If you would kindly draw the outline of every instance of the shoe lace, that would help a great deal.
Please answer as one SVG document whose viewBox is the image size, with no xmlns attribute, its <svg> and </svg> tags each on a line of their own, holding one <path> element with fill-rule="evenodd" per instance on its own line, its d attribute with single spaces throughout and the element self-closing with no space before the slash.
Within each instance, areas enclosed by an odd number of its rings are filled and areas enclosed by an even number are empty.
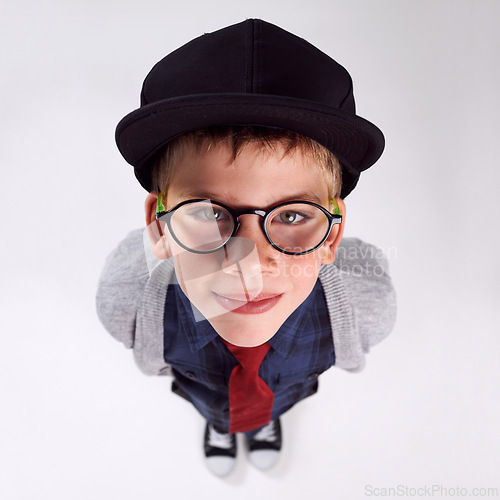
<svg viewBox="0 0 500 500">
<path fill-rule="evenodd" d="M 232 435 L 227 433 L 221 433 L 217 432 L 213 426 L 210 423 L 209 425 L 208 444 L 213 447 L 225 449 L 230 449 L 232 446 Z"/>
<path fill-rule="evenodd" d="M 271 421 L 270 423 L 265 426 L 257 433 L 253 436 L 253 439 L 257 441 L 264 441 L 271 442 L 275 441 L 277 436 L 276 435 L 274 421 Z"/>
</svg>

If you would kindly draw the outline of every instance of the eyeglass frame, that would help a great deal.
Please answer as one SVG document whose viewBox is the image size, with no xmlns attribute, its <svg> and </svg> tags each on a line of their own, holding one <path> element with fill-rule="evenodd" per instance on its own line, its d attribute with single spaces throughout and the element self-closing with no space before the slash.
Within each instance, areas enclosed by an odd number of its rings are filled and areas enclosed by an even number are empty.
<svg viewBox="0 0 500 500">
<path fill-rule="evenodd" d="M 169 210 L 165 210 L 163 202 L 163 194 L 159 192 L 157 200 L 156 220 L 161 221 L 165 221 L 173 238 L 181 247 L 190 252 L 198 254 L 207 254 L 214 253 L 225 247 L 236 234 L 240 226 L 239 216 L 248 214 L 262 216 L 262 222 L 261 226 L 267 240 L 271 245 L 276 250 L 287 255 L 304 255 L 313 252 L 323 245 L 329 236 L 334 225 L 341 224 L 343 219 L 342 214 L 335 198 L 329 200 L 334 207 L 333 213 L 331 213 L 321 205 L 305 200 L 294 200 L 281 203 L 267 210 L 257 209 L 234 209 L 220 202 L 204 199 L 192 199 L 181 202 Z M 221 207 L 227 211 L 232 217 L 234 226 L 231 234 L 225 243 L 212 250 L 205 251 L 195 250 L 184 245 L 178 238 L 172 228 L 171 221 L 174 212 L 179 208 L 185 205 L 200 202 L 205 202 L 207 201 Z M 324 237 L 321 242 L 311 249 L 301 252 L 293 252 L 285 250 L 279 247 L 273 242 L 268 233 L 266 225 L 269 215 L 277 209 L 291 204 L 305 204 L 319 208 L 326 215 L 328 222 L 328 228 Z"/>
</svg>

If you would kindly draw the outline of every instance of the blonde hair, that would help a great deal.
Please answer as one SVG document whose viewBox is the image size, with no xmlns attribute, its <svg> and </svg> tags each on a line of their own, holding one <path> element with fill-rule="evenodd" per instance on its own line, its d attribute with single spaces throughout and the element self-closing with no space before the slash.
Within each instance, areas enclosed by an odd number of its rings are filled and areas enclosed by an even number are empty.
<svg viewBox="0 0 500 500">
<path fill-rule="evenodd" d="M 339 161 L 333 153 L 315 141 L 307 137 L 291 131 L 257 126 L 225 126 L 204 129 L 184 134 L 172 140 L 161 150 L 156 154 L 152 161 L 152 189 L 158 192 L 167 193 L 175 169 L 180 163 L 187 150 L 193 148 L 199 154 L 204 154 L 221 143 L 225 143 L 232 147 L 232 156 L 234 161 L 245 146 L 252 144 L 258 145 L 262 152 L 274 153 L 279 144 L 285 149 L 282 158 L 297 151 L 309 156 L 323 171 L 328 187 L 328 192 L 330 199 L 340 196 L 342 183 L 341 178 L 341 167 Z"/>
</svg>

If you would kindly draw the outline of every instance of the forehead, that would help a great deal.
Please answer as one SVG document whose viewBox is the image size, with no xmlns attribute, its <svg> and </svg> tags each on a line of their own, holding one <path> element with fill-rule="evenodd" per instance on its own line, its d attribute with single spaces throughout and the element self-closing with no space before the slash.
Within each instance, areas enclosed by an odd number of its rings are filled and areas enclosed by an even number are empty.
<svg viewBox="0 0 500 500">
<path fill-rule="evenodd" d="M 263 148 L 258 144 L 250 143 L 242 148 L 235 159 L 232 150 L 227 143 L 221 143 L 211 147 L 208 151 L 199 151 L 194 147 L 186 148 L 175 166 L 168 193 L 171 202 L 177 202 L 192 198 L 208 198 L 227 203 L 234 206 L 257 207 L 262 208 L 285 201 L 295 199 L 313 201 L 317 203 L 326 203 L 328 199 L 327 179 L 323 170 L 308 153 L 298 149 L 288 153 L 282 144 L 278 143 L 271 148 Z"/>
</svg>

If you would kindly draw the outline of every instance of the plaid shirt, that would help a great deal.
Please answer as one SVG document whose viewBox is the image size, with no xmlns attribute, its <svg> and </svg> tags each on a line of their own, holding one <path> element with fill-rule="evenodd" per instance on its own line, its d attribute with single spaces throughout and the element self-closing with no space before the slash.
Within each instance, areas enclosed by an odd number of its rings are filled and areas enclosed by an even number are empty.
<svg viewBox="0 0 500 500">
<path fill-rule="evenodd" d="M 222 430 L 227 431 L 229 427 L 229 409 L 228 386 L 231 371 L 238 363 L 207 320 L 196 322 L 189 301 L 178 285 L 169 285 L 164 312 L 164 359 L 172 367 L 175 378 L 172 387 L 173 391 L 189 400 L 208 421 Z M 268 342 L 271 347 L 260 367 L 259 375 L 274 392 L 273 420 L 278 417 L 299 401 L 317 391 L 319 374 L 334 365 L 335 357 L 329 316 L 321 284 L 318 280 L 313 290 L 306 300 L 296 309 Z"/>
</svg>

